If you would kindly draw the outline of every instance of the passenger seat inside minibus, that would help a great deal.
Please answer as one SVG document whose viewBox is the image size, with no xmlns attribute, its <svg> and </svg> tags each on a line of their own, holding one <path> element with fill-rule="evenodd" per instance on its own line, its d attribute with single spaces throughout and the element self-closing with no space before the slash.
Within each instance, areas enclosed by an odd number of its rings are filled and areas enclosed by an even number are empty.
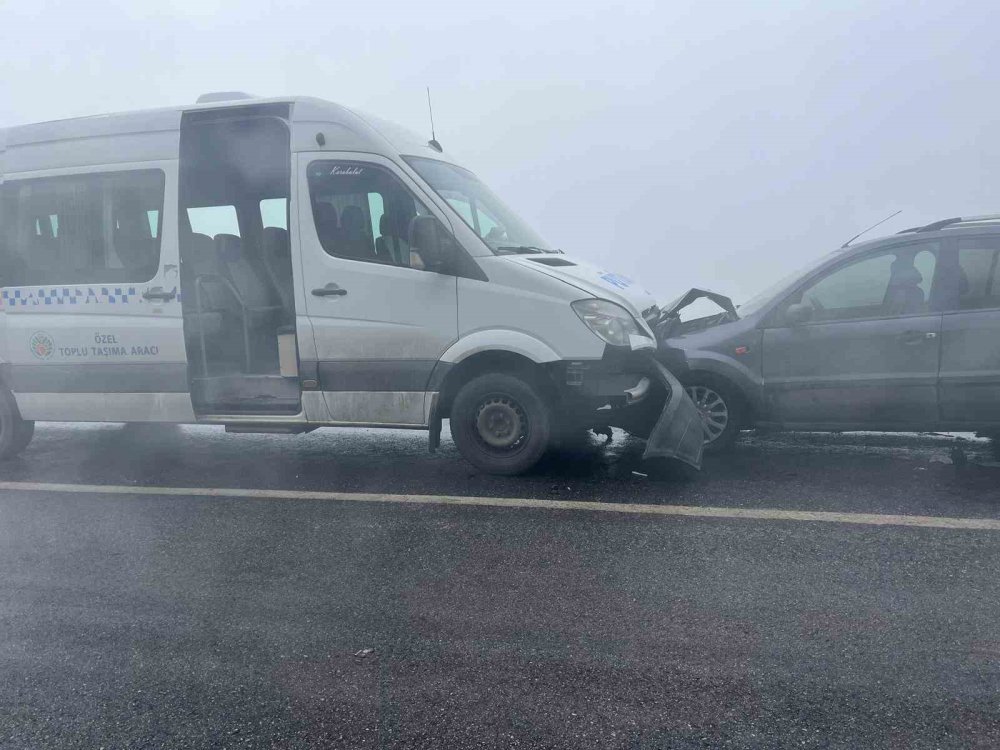
<svg viewBox="0 0 1000 750">
<path fill-rule="evenodd" d="M 249 349 L 246 359 L 248 373 L 270 374 L 278 372 L 277 347 L 277 330 L 284 321 L 284 307 L 281 300 L 263 268 L 257 268 L 253 258 L 247 251 L 242 238 L 229 234 L 219 234 L 214 239 L 216 255 L 220 260 L 225 275 L 232 284 L 238 297 L 247 332 Z"/>
<path fill-rule="evenodd" d="M 115 227 L 112 235 L 114 251 L 131 278 L 150 278 L 155 274 L 158 263 L 157 240 L 153 237 L 147 214 L 137 202 L 122 201 L 117 208 L 114 218 Z"/>
<path fill-rule="evenodd" d="M 370 224 L 366 218 L 364 212 L 358 205 L 347 205 L 341 213 L 341 232 L 340 253 L 347 257 L 369 260 L 374 260 L 376 256 L 374 240 L 370 233 Z"/>
<path fill-rule="evenodd" d="M 262 237 L 262 264 L 283 308 L 284 322 L 288 325 L 294 325 L 294 293 L 292 268 L 287 230 L 277 227 L 268 227 L 263 230 Z"/>
<path fill-rule="evenodd" d="M 216 254 L 213 239 L 205 234 L 191 233 L 184 240 L 183 260 L 181 266 L 181 283 L 184 305 L 185 330 L 189 355 L 197 356 L 196 371 L 199 376 L 241 372 L 243 355 L 242 319 L 239 301 L 226 280 Z"/>
</svg>

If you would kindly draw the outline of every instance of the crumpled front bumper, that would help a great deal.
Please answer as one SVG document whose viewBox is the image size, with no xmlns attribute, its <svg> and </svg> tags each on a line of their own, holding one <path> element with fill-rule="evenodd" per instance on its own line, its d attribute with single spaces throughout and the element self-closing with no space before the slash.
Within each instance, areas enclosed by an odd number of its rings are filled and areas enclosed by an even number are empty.
<svg viewBox="0 0 1000 750">
<path fill-rule="evenodd" d="M 667 397 L 660 414 L 648 437 L 643 459 L 658 458 L 673 458 L 697 468 L 701 467 L 704 442 L 704 430 L 702 418 L 696 406 L 686 392 L 682 385 L 670 371 L 650 356 L 650 373 L 657 378 L 666 389 Z"/>
<path fill-rule="evenodd" d="M 622 351 L 609 349 L 601 361 L 563 363 L 553 371 L 553 381 L 561 386 L 564 416 L 570 424 L 585 428 L 598 429 L 617 427 L 647 442 L 643 458 L 673 458 L 700 469 L 704 439 L 704 429 L 701 415 L 674 374 L 656 359 L 652 351 Z"/>
</svg>

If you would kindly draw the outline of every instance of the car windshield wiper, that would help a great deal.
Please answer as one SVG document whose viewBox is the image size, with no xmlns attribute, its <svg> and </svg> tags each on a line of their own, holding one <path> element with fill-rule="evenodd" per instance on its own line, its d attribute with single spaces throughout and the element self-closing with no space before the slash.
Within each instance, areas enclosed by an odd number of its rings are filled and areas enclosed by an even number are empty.
<svg viewBox="0 0 1000 750">
<path fill-rule="evenodd" d="M 496 249 L 498 253 L 505 254 L 543 254 L 552 252 L 535 246 L 521 245 L 516 246 L 498 246 Z"/>
</svg>

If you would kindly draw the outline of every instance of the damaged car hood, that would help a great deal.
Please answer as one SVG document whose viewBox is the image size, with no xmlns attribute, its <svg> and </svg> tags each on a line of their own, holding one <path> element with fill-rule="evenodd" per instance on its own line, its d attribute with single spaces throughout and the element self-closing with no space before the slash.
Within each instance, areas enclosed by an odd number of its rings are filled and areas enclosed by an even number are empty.
<svg viewBox="0 0 1000 750">
<path fill-rule="evenodd" d="M 702 330 L 724 323 L 739 320 L 737 309 L 729 297 L 712 291 L 698 288 L 692 288 L 672 302 L 664 306 L 654 327 L 658 339 L 662 341 L 675 336 Z M 680 315 L 681 311 L 700 299 L 707 299 L 719 306 L 723 312 L 712 315 L 681 322 Z"/>
<path fill-rule="evenodd" d="M 668 316 L 677 315 L 680 311 L 699 299 L 704 298 L 714 302 L 735 319 L 739 317 L 731 299 L 724 295 L 707 290 L 696 288 L 692 288 L 675 300 L 664 307 L 661 315 Z"/>
</svg>

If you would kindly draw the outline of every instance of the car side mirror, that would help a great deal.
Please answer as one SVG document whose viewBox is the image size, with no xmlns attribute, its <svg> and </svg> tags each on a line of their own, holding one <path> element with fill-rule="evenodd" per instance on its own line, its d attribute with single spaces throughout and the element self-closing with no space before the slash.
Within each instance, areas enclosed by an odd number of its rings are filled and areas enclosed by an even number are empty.
<svg viewBox="0 0 1000 750">
<path fill-rule="evenodd" d="M 785 321 L 788 325 L 793 326 L 801 325 L 811 320 L 813 315 L 813 309 L 810 305 L 802 303 L 794 303 L 787 308 L 784 315 Z"/>
<path fill-rule="evenodd" d="M 450 273 L 455 261 L 456 248 L 454 239 L 437 218 L 432 216 L 421 215 L 413 217 L 410 223 L 408 233 L 408 241 L 411 249 L 419 254 L 424 263 L 425 269 L 439 273 Z"/>
</svg>

